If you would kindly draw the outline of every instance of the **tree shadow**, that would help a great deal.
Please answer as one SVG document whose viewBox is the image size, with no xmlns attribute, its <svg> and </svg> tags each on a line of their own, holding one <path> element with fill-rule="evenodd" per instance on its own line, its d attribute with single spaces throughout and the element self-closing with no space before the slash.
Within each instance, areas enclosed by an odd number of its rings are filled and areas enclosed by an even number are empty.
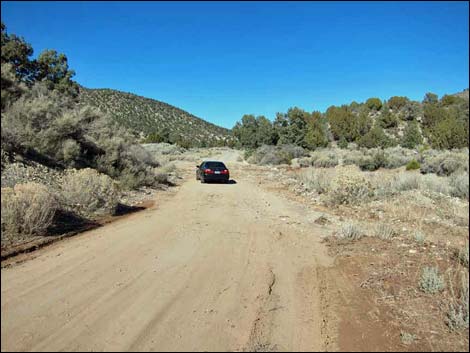
<svg viewBox="0 0 470 353">
<path fill-rule="evenodd" d="M 136 212 L 140 211 L 145 209 L 145 207 L 137 206 L 131 206 L 120 203 L 118 203 L 118 204 L 113 215 L 116 216 L 120 216 Z"/>
<path fill-rule="evenodd" d="M 62 235 L 66 233 L 73 232 L 82 232 L 82 231 L 94 229 L 101 225 L 97 222 L 93 221 L 83 217 L 73 212 L 65 210 L 57 210 L 54 216 L 52 223 L 49 227 L 45 236 L 50 237 Z"/>
</svg>

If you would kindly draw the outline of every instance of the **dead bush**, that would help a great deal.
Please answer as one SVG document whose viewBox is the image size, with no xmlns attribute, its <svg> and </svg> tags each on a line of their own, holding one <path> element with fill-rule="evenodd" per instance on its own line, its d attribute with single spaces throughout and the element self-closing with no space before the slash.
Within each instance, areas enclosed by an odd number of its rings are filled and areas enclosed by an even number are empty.
<svg viewBox="0 0 470 353">
<path fill-rule="evenodd" d="M 322 194 L 326 193 L 330 190 L 330 186 L 333 173 L 327 170 L 317 170 L 310 168 L 303 172 L 299 175 L 299 179 L 307 190 L 312 191 L 318 194 Z"/>
<path fill-rule="evenodd" d="M 361 173 L 355 172 L 354 169 L 346 167 L 339 169 L 337 174 L 332 181 L 330 195 L 330 203 L 335 204 L 356 204 L 368 198 L 371 194 L 372 188 L 369 180 L 364 177 Z"/>
<path fill-rule="evenodd" d="M 469 282 L 468 271 L 466 271 L 461 273 L 460 288 L 457 288 L 458 292 L 454 289 L 454 285 L 452 284 L 452 280 L 449 281 L 450 285 L 450 290 L 451 296 L 449 304 L 449 308 L 447 314 L 447 324 L 452 331 L 464 329 L 468 330 L 469 326 Z"/>
<path fill-rule="evenodd" d="M 119 200 L 119 191 L 116 183 L 109 176 L 99 173 L 93 169 L 88 168 L 80 170 L 68 170 L 65 175 L 61 187 L 61 197 L 67 207 L 73 211 L 83 216 L 88 217 L 99 214 L 109 214 L 114 212 Z"/>
<path fill-rule="evenodd" d="M 450 192 L 452 196 L 457 197 L 464 199 L 469 199 L 469 176 L 468 172 L 462 172 L 458 173 L 455 173 L 450 176 L 449 180 L 450 188 Z"/>
<path fill-rule="evenodd" d="M 248 159 L 248 162 L 256 164 L 267 165 L 290 164 L 291 160 L 295 158 L 299 158 L 307 155 L 306 151 L 301 147 L 293 145 L 282 145 L 278 146 L 264 145 L 254 151 Z M 249 155 L 244 155 L 246 159 Z"/>
<path fill-rule="evenodd" d="M 421 158 L 421 166 L 420 170 L 422 174 L 434 173 L 441 176 L 444 175 L 448 176 L 456 172 L 468 172 L 469 168 L 469 160 L 468 149 L 466 150 L 454 151 L 442 151 L 430 150 L 424 152 Z"/>
<path fill-rule="evenodd" d="M 1 188 L 1 221 L 2 239 L 7 235 L 43 235 L 51 224 L 58 205 L 55 198 L 44 185 L 30 182 L 25 184 L 18 184 L 11 188 Z"/>
</svg>

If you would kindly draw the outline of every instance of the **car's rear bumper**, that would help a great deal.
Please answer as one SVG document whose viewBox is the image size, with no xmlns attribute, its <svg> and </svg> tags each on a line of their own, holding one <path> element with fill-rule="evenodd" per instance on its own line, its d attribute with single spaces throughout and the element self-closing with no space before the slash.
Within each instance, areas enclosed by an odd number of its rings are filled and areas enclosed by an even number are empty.
<svg viewBox="0 0 470 353">
<path fill-rule="evenodd" d="M 228 181 L 230 177 L 229 174 L 206 174 L 203 176 L 204 180 L 205 181 Z"/>
</svg>

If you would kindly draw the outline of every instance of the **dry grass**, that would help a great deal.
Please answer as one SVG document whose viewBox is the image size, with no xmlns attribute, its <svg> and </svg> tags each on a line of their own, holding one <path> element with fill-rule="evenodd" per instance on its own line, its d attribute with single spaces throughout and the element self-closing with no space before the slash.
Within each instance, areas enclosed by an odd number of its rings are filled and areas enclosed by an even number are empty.
<svg viewBox="0 0 470 353">
<path fill-rule="evenodd" d="M 375 232 L 375 236 L 383 240 L 391 240 L 396 234 L 396 233 L 393 228 L 389 225 L 385 223 L 379 223 L 376 227 Z"/>
<path fill-rule="evenodd" d="M 363 231 L 357 224 L 353 223 L 347 223 L 342 226 L 340 231 L 337 235 L 338 238 L 352 241 L 361 239 L 364 235 Z"/>
<path fill-rule="evenodd" d="M 449 284 L 451 294 L 448 305 L 449 307 L 447 314 L 447 323 L 449 327 L 452 331 L 455 331 L 469 328 L 469 278 L 468 271 L 462 271 L 460 274 L 459 288 L 454 288 L 452 277 L 449 281 L 450 285 Z"/>
<path fill-rule="evenodd" d="M 87 217 L 97 214 L 112 214 L 117 206 L 119 199 L 119 190 L 117 184 L 111 178 L 106 175 L 98 173 L 96 170 L 87 168 L 80 170 L 67 170 L 61 188 L 61 196 L 64 206 L 81 215 Z"/>
<path fill-rule="evenodd" d="M 57 207 L 57 203 L 54 197 L 45 186 L 35 183 L 28 183 L 24 184 L 18 184 L 13 188 L 2 188 L 1 193 L 1 218 L 2 240 L 4 236 L 25 235 L 42 235 L 51 224 Z"/>
<path fill-rule="evenodd" d="M 468 239 L 465 243 L 464 247 L 463 247 L 459 250 L 458 255 L 459 260 L 462 264 L 463 265 L 468 268 L 469 264 L 469 244 Z"/>
</svg>

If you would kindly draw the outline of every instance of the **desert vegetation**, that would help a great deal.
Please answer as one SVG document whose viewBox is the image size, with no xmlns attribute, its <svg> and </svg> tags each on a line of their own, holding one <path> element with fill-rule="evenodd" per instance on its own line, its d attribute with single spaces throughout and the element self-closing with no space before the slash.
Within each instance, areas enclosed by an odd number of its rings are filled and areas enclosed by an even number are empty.
<svg viewBox="0 0 470 353">
<path fill-rule="evenodd" d="M 7 32 L 6 26 L 2 22 L 1 35 L 2 52 L 1 65 L 2 118 L 1 123 L 2 202 L 2 245 L 6 238 L 43 235 L 52 224 L 56 211 L 72 212 L 81 217 L 92 219 L 102 215 L 114 213 L 122 192 L 166 184 L 168 175 L 156 169 L 165 167 L 140 145 L 133 134 L 102 111 L 79 100 L 80 86 L 72 80 L 75 72 L 69 68 L 66 55 L 48 49 L 32 59 L 33 47 L 22 38 Z"/>
<path fill-rule="evenodd" d="M 339 218 L 332 238 L 339 243 L 339 255 L 363 252 L 364 259 L 379 254 L 381 265 L 373 269 L 390 279 L 396 266 L 405 289 L 416 302 L 438 306 L 447 329 L 456 333 L 468 328 L 468 239 L 463 247 L 461 240 L 468 236 L 469 210 L 468 90 L 459 94 L 440 97 L 428 92 L 420 103 L 398 95 L 386 101 L 373 97 L 361 103 L 330 107 L 323 113 L 316 111 L 310 113 L 296 107 L 277 114 L 273 122 L 263 116 L 245 115 L 234 127 L 232 132 L 208 123 L 165 103 L 108 89 L 92 90 L 79 86 L 74 80 L 65 55 L 49 50 L 32 59 L 33 49 L 24 39 L 8 33 L 2 23 L 2 133 L 1 152 L 2 174 L 2 246 L 48 234 L 59 213 L 69 213 L 81 219 L 94 220 L 116 213 L 124 194 L 137 190 L 174 185 L 178 177 L 178 163 L 197 163 L 235 146 L 243 150 L 243 160 L 259 167 L 246 167 L 263 172 L 263 178 L 283 183 L 314 206 Z M 400 337 L 405 344 L 412 344 L 420 337 L 408 329 Z M 392 295 L 382 288 L 382 298 L 394 298 L 405 306 L 410 296 Z M 400 258 L 416 254 L 422 256 L 411 265 Z M 390 255 L 390 262 L 384 262 L 384 254 Z"/>
<path fill-rule="evenodd" d="M 326 242 L 331 252 L 340 259 L 342 264 L 352 264 L 355 274 L 360 268 L 367 280 L 357 284 L 361 289 L 370 287 L 372 296 L 380 309 L 387 312 L 391 319 L 402 332 L 400 339 L 406 345 L 416 344 L 425 337 L 429 324 L 414 319 L 423 316 L 432 317 L 434 329 L 451 344 L 465 344 L 465 331 L 468 327 L 468 300 L 469 152 L 467 147 L 452 150 L 431 148 L 422 145 L 416 148 L 406 148 L 401 146 L 365 148 L 351 142 L 347 147 L 324 147 L 313 150 L 303 148 L 303 154 L 291 159 L 267 158 L 270 163 L 261 163 L 264 157 L 279 151 L 281 146 L 262 146 L 255 149 L 247 149 L 247 161 L 259 165 L 263 172 L 271 182 L 268 188 L 286 188 L 317 211 L 325 212 L 330 223 L 334 223 L 334 230 Z M 387 298 L 386 304 L 380 304 L 383 298 Z"/>
</svg>

